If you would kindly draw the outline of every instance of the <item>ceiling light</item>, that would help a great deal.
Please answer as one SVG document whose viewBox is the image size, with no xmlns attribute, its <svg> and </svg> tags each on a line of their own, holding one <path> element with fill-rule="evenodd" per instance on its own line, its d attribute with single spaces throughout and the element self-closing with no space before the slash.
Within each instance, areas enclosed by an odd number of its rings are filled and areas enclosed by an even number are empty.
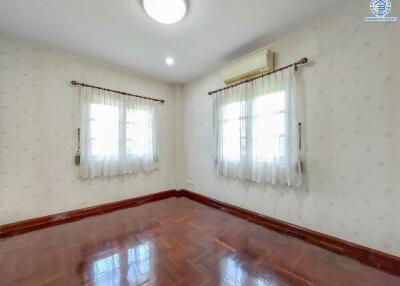
<svg viewBox="0 0 400 286">
<path fill-rule="evenodd" d="M 175 61 L 172 57 L 167 57 L 165 61 L 167 65 L 171 66 L 174 65 Z"/>
<path fill-rule="evenodd" d="M 146 12 L 151 18 L 158 22 L 165 24 L 172 24 L 180 21 L 185 15 L 187 11 L 187 4 L 185 0 L 143 0 L 143 5 Z"/>
</svg>

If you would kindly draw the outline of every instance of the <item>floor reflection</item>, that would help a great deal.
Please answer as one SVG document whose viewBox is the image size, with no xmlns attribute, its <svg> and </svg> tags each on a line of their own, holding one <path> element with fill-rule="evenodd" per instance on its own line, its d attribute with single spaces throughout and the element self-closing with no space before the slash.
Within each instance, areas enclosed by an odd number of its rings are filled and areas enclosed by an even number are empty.
<svg viewBox="0 0 400 286">
<path fill-rule="evenodd" d="M 145 281 L 149 280 L 150 276 L 150 265 L 151 261 L 150 250 L 150 243 L 148 242 L 128 250 L 128 261 L 129 265 L 128 276 L 128 281 L 133 284 L 142 283 Z"/>
<path fill-rule="evenodd" d="M 234 256 L 228 256 L 221 261 L 219 267 L 220 265 L 220 270 L 221 284 L 219 285 L 230 286 L 250 285 L 253 286 L 277 286 L 274 281 L 270 281 L 267 279 L 256 274 L 251 271 L 247 270 L 243 267 L 241 262 Z"/>
<path fill-rule="evenodd" d="M 147 241 L 130 248 L 126 251 L 117 253 L 94 261 L 91 266 L 91 281 L 95 286 L 128 285 L 141 285 L 150 280 L 153 246 L 152 242 Z"/>
<path fill-rule="evenodd" d="M 93 273 L 92 278 L 96 285 L 107 285 L 105 284 L 114 285 L 118 285 L 120 281 L 120 254 L 114 254 L 114 255 L 104 258 L 94 262 L 92 268 Z"/>
</svg>

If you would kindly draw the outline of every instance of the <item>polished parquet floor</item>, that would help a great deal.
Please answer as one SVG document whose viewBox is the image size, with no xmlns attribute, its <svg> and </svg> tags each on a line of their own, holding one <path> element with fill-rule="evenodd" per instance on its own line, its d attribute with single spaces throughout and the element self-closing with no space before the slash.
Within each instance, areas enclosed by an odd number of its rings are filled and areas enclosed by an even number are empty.
<svg viewBox="0 0 400 286">
<path fill-rule="evenodd" d="M 294 238 L 285 236 L 215 209 L 205 206 L 185 198 L 171 198 L 165 200 L 89 218 L 0 240 L 0 285 L 58 285 L 104 285 L 247 285 L 262 286 L 291 285 L 377 285 L 381 286 L 400 285 L 400 277 L 390 275 Z"/>
</svg>

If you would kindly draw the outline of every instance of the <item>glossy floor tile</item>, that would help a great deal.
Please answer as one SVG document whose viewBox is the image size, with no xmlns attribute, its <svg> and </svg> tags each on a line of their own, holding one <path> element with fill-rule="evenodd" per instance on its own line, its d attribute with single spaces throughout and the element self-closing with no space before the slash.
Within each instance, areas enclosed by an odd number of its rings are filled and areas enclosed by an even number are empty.
<svg viewBox="0 0 400 286">
<path fill-rule="evenodd" d="M 279 234 L 262 227 L 225 213 L 184 198 L 171 198 L 169 199 L 82 220 L 0 240 L 0 285 L 95 285 L 99 286 L 112 285 L 249 285 L 259 286 L 292 285 L 400 285 L 400 277 L 390 275 L 297 239 Z"/>
</svg>

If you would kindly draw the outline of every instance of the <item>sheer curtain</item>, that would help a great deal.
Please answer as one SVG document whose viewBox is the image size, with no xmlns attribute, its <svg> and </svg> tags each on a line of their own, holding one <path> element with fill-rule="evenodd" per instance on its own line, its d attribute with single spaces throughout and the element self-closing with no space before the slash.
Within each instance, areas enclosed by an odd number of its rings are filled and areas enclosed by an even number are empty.
<svg viewBox="0 0 400 286">
<path fill-rule="evenodd" d="M 153 101 L 87 87 L 81 87 L 81 92 L 80 96 L 81 104 L 81 136 L 80 140 L 81 146 L 80 176 L 86 178 L 119 175 L 137 173 L 143 171 L 151 171 L 158 168 L 158 136 L 157 125 L 158 103 Z"/>
<path fill-rule="evenodd" d="M 297 112 L 295 76 L 294 68 L 290 68 L 229 89 L 223 90 L 214 95 L 213 101 L 214 113 L 215 156 L 216 169 L 218 174 L 223 176 L 249 180 L 258 182 L 292 186 L 300 186 L 302 182 L 301 165 L 299 155 L 299 134 Z"/>
</svg>

